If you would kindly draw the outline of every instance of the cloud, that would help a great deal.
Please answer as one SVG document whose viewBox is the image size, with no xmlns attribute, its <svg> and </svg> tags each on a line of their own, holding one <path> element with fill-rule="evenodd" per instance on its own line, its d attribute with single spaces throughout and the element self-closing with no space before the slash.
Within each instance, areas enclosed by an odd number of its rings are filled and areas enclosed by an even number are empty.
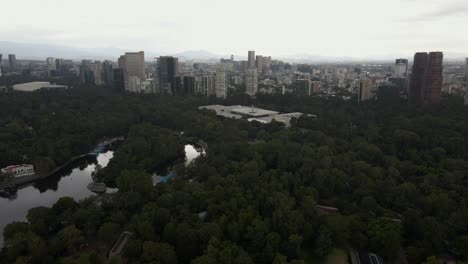
<svg viewBox="0 0 468 264">
<path fill-rule="evenodd" d="M 460 2 L 450 3 L 444 2 L 446 3 L 439 4 L 439 6 L 431 11 L 418 15 L 401 19 L 400 22 L 422 22 L 433 21 L 441 19 L 448 17 L 461 16 L 468 15 L 468 2 Z"/>
</svg>

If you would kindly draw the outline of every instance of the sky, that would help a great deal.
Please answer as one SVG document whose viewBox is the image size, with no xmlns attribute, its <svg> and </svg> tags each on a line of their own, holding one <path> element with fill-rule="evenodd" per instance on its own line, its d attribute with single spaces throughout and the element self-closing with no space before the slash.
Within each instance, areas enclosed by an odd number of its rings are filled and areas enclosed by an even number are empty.
<svg viewBox="0 0 468 264">
<path fill-rule="evenodd" d="M 379 57 L 409 56 L 418 51 L 440 51 L 456 53 L 468 53 L 468 0 L 257 0 L 96 0 L 2 0 L 2 22 L 0 26 L 0 40 L 33 43 L 52 44 L 83 48 L 103 48 L 110 47 L 131 50 L 142 50 L 158 53 L 175 53 L 190 50 L 206 50 L 219 54 L 246 54 L 248 50 L 256 50 L 258 54 L 277 56 L 287 56 L 299 54 L 358 57 L 364 58 Z"/>
</svg>

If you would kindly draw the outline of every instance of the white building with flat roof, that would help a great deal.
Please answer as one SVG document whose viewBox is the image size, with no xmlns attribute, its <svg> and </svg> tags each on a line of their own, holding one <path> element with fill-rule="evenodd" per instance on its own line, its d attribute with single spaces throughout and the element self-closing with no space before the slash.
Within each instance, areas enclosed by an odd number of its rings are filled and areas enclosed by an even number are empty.
<svg viewBox="0 0 468 264">
<path fill-rule="evenodd" d="M 298 112 L 279 114 L 280 112 L 263 109 L 238 105 L 229 106 L 215 105 L 209 105 L 207 106 L 200 106 L 199 109 L 204 109 L 211 110 L 215 111 L 218 116 L 222 116 L 227 118 L 238 119 L 247 118 L 248 121 L 256 121 L 264 124 L 271 123 L 273 120 L 279 122 L 284 123 L 286 127 L 291 127 L 291 119 L 301 117 L 302 115 L 306 115 L 309 117 L 317 118 L 316 115 L 305 114 Z"/>
<path fill-rule="evenodd" d="M 62 85 L 58 85 L 50 84 L 50 82 L 28 82 L 30 83 L 25 83 L 13 85 L 13 90 L 31 92 L 42 88 L 49 89 L 54 89 L 59 88 L 64 89 L 68 88 L 68 86 Z"/>
</svg>

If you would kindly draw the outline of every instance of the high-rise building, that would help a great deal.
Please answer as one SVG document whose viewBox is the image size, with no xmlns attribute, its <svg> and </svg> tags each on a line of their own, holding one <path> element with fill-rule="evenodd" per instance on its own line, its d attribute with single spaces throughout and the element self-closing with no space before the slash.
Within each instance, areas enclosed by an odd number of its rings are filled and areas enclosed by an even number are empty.
<svg viewBox="0 0 468 264">
<path fill-rule="evenodd" d="M 56 59 L 55 62 L 56 70 L 62 70 L 64 62 L 64 60 L 62 59 Z"/>
<path fill-rule="evenodd" d="M 414 55 L 414 59 L 413 63 L 410 83 L 409 96 L 409 103 L 422 103 L 423 99 L 423 92 L 425 80 L 425 75 L 428 62 L 428 54 L 424 52 L 419 52 Z"/>
<path fill-rule="evenodd" d="M 219 98 L 226 98 L 227 96 L 227 80 L 226 73 L 222 67 L 221 69 L 217 69 L 216 74 L 216 97 Z"/>
<path fill-rule="evenodd" d="M 246 94 L 250 95 L 249 96 L 255 96 L 258 90 L 258 76 L 257 69 L 255 68 L 251 68 L 247 70 L 245 80 L 246 78 Z"/>
<path fill-rule="evenodd" d="M 161 93 L 172 94 L 173 90 L 171 86 L 174 78 L 178 75 L 179 71 L 178 70 L 178 58 L 169 56 L 162 56 L 158 58 L 157 67 L 157 74 L 159 81 L 159 88 Z"/>
<path fill-rule="evenodd" d="M 103 66 L 101 62 L 97 61 L 93 63 L 90 63 L 89 66 L 89 70 L 92 74 L 94 78 L 94 84 L 97 86 L 102 86 L 105 84 L 104 81 L 104 75 Z"/>
<path fill-rule="evenodd" d="M 138 77 L 142 80 L 146 80 L 145 67 L 145 62 L 144 51 L 139 51 L 141 52 L 128 52 L 123 55 L 119 58 L 119 68 L 123 68 L 125 73 L 129 75 L 137 76 Z"/>
<path fill-rule="evenodd" d="M 50 57 L 46 59 L 47 68 L 50 74 L 50 72 L 56 70 L 56 68 L 55 59 Z"/>
<path fill-rule="evenodd" d="M 312 92 L 312 83 L 310 79 L 296 79 L 294 83 L 294 93 L 299 96 L 310 96 Z"/>
<path fill-rule="evenodd" d="M 196 78 L 193 76 L 184 76 L 183 79 L 183 90 L 185 94 L 194 94 L 195 92 L 195 86 Z"/>
<path fill-rule="evenodd" d="M 15 71 L 17 66 L 16 58 L 15 54 L 10 54 L 8 55 L 9 61 L 9 69 L 10 73 L 11 71 Z"/>
<path fill-rule="evenodd" d="M 323 84 L 319 81 L 312 81 L 312 93 L 320 93 L 322 85 Z"/>
<path fill-rule="evenodd" d="M 465 67 L 465 86 L 468 91 L 468 58 L 466 58 Z M 1 53 L 0 55 L 0 63 L 1 61 Z"/>
<path fill-rule="evenodd" d="M 195 90 L 196 94 L 202 94 L 200 95 L 210 96 L 215 94 L 215 83 L 212 75 L 207 74 L 205 75 L 197 76 L 195 80 Z"/>
<path fill-rule="evenodd" d="M 0 68 L 2 64 L 2 58 L 3 54 L 0 54 Z"/>
<path fill-rule="evenodd" d="M 105 60 L 103 64 L 104 83 L 107 87 L 112 87 L 114 84 L 114 71 L 112 62 Z"/>
<path fill-rule="evenodd" d="M 255 59 L 256 59 L 255 55 L 255 51 L 248 51 L 248 67 L 250 68 L 254 68 L 255 66 Z"/>
<path fill-rule="evenodd" d="M 373 85 L 372 80 L 370 80 L 364 79 L 366 80 L 361 80 L 359 84 L 358 101 L 360 102 L 371 99 L 373 97 L 372 93 L 372 89 Z"/>
<path fill-rule="evenodd" d="M 414 57 L 413 67 L 411 76 L 409 96 L 409 103 L 435 103 L 439 102 L 441 98 L 441 94 L 443 78 L 443 52 L 430 52 L 429 54 L 424 52 L 417 52 Z"/>
<path fill-rule="evenodd" d="M 136 92 L 140 91 L 139 90 L 139 85 L 142 81 L 146 80 L 144 51 L 137 52 L 127 52 L 118 59 L 118 64 L 119 68 L 123 69 L 124 76 L 125 90 Z M 140 78 L 137 80 L 133 77 Z"/>
<path fill-rule="evenodd" d="M 406 59 L 396 59 L 395 66 L 394 65 L 395 76 L 398 77 L 406 77 L 408 69 L 408 60 Z"/>
<path fill-rule="evenodd" d="M 263 71 L 263 59 L 264 59 L 261 55 L 257 55 L 256 58 L 256 66 L 258 70 L 258 73 L 262 73 Z"/>
<path fill-rule="evenodd" d="M 140 77 L 133 75 L 130 74 L 125 77 L 125 89 L 126 91 L 135 92 L 140 92 L 141 90 L 141 86 L 142 80 Z"/>
<path fill-rule="evenodd" d="M 80 74 L 81 82 L 83 83 L 90 84 L 98 86 L 102 86 L 105 84 L 104 81 L 104 75 L 103 66 L 101 62 L 99 61 L 92 62 L 88 60 L 83 60 L 81 65 L 80 68 Z"/>
<path fill-rule="evenodd" d="M 118 69 L 113 69 L 113 84 L 112 86 L 113 90 L 120 92 L 123 92 L 125 89 L 125 81 L 124 70 L 121 68 L 116 68 Z"/>
<path fill-rule="evenodd" d="M 272 62 L 271 56 L 267 56 L 269 57 L 264 57 L 265 65 L 265 71 L 268 71 L 266 72 L 270 71 Z"/>
<path fill-rule="evenodd" d="M 443 81 L 443 52 L 430 52 L 429 54 L 427 70 L 426 75 L 426 80 L 424 92 L 424 103 L 436 103 L 440 102 L 441 98 L 442 85 Z"/>
</svg>

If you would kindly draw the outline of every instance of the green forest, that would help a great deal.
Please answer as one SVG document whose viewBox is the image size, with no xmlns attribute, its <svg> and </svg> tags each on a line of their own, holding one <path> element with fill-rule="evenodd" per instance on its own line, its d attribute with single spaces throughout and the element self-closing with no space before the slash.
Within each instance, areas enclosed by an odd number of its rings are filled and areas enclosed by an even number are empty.
<svg viewBox="0 0 468 264">
<path fill-rule="evenodd" d="M 259 95 L 254 99 L 237 94 L 223 101 L 214 98 L 121 94 L 99 89 L 40 90 L 32 93 L 14 92 L 0 93 L 0 167 L 22 162 L 33 163 L 39 172 L 47 173 L 76 155 L 87 152 L 102 139 L 120 136 L 126 137 L 107 167 L 99 171 L 98 175 L 106 184 L 118 186 L 118 193 L 94 196 L 78 202 L 65 196 L 50 208 L 42 207 L 31 209 L 27 215 L 27 222 L 13 222 L 4 229 L 5 244 L 0 256 L 0 263 L 93 263 L 142 263 L 243 264 L 247 263 L 302 264 L 315 263 L 338 249 L 354 248 L 375 252 L 392 263 L 441 263 L 438 259 L 455 258 L 468 261 L 468 109 L 460 98 L 450 97 L 438 105 L 411 106 L 404 102 L 369 101 L 361 104 L 336 98 L 298 97 L 291 95 Z M 222 118 L 207 110 L 198 110 L 198 106 L 210 104 L 251 105 L 281 112 L 301 112 L 319 116 L 294 119 L 290 129 L 277 122 L 267 124 Z M 177 177 L 168 183 L 153 186 L 150 174 L 155 166 L 183 155 L 184 140 L 178 136 L 183 130 L 184 136 L 200 139 L 207 143 L 206 154 L 195 160 L 190 166 L 178 168 Z M 122 259 L 107 259 L 107 254 L 123 231 L 133 233 L 123 252 Z M 317 205 L 339 208 L 336 214 L 320 214 Z"/>
</svg>

